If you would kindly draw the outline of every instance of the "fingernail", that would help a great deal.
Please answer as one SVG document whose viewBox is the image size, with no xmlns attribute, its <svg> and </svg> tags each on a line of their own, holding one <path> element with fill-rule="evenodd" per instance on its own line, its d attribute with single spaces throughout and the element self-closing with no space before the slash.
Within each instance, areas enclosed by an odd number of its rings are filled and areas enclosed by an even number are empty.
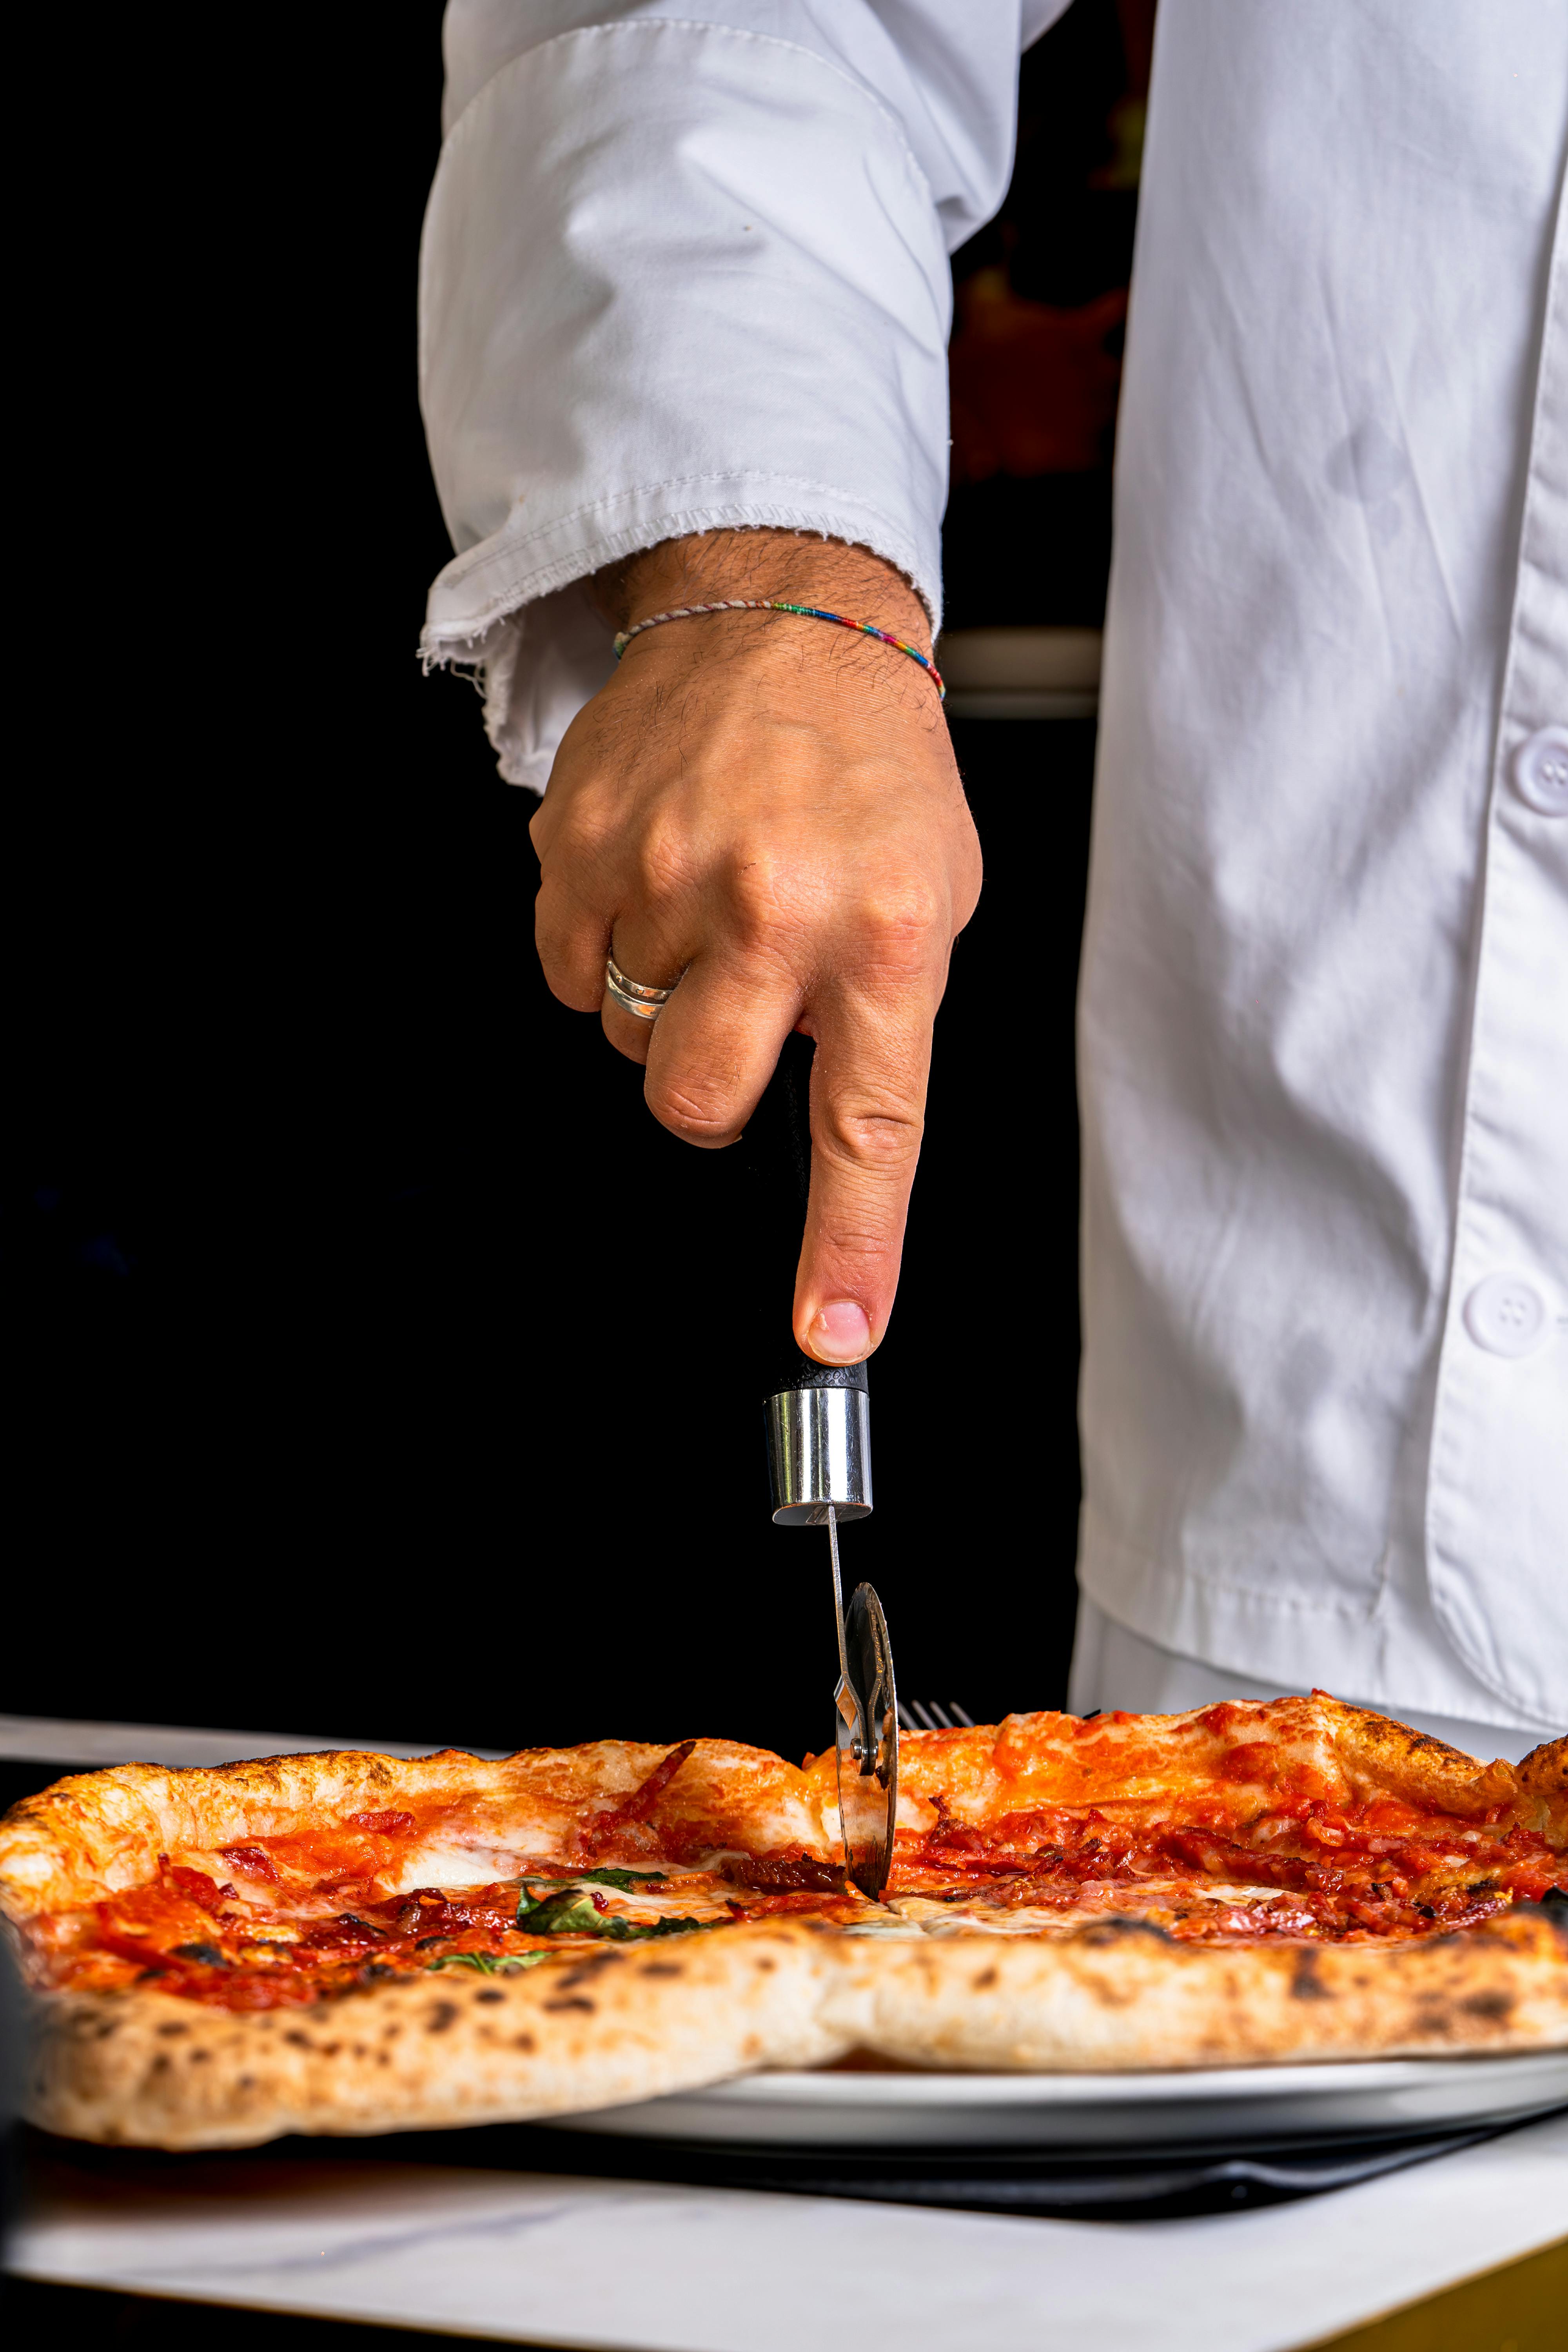
<svg viewBox="0 0 1568 2352">
<path fill-rule="evenodd" d="M 863 1307 L 856 1301 L 844 1300 L 828 1303 L 818 1311 L 808 1330 L 813 1349 L 820 1359 L 843 1363 L 857 1361 L 868 1355 L 871 1341 L 870 1324 Z"/>
</svg>

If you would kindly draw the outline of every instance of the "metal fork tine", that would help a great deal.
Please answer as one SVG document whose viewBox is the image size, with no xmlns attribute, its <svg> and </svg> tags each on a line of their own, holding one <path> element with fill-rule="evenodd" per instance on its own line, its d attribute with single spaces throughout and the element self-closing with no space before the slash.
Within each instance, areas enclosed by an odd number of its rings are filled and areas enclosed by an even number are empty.
<svg viewBox="0 0 1568 2352">
<path fill-rule="evenodd" d="M 900 1698 L 898 1707 L 900 1727 L 906 1730 L 919 1729 L 931 1730 L 973 1727 L 973 1719 L 958 1703 L 924 1702 Z"/>
</svg>

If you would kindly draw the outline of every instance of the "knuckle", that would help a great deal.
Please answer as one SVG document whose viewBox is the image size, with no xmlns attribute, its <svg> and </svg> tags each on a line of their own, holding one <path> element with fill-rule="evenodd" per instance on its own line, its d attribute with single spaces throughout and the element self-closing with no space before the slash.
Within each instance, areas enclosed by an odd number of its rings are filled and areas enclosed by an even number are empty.
<svg viewBox="0 0 1568 2352">
<path fill-rule="evenodd" d="M 689 849 L 686 842 L 673 827 L 651 827 L 637 845 L 635 859 L 636 887 L 642 903 L 650 906 L 663 905 L 681 892 L 689 882 L 690 871 Z"/>
<path fill-rule="evenodd" d="M 748 960 L 793 962 L 793 947 L 813 925 L 813 896 L 807 877 L 799 872 L 782 872 L 775 860 L 763 856 L 738 854 L 731 863 L 725 887 L 728 930 L 738 951 Z"/>
<path fill-rule="evenodd" d="M 876 886 L 862 894 L 858 910 L 858 927 L 868 954 L 879 964 L 897 970 L 921 970 L 930 964 L 936 940 L 945 947 L 950 929 L 947 896 L 929 875 L 910 873 L 879 878 Z"/>
<path fill-rule="evenodd" d="M 651 1075 L 644 1091 L 648 1108 L 662 1126 L 685 1139 L 700 1145 L 720 1145 L 732 1140 L 739 1127 L 732 1093 L 717 1075 L 685 1071 Z"/>
<path fill-rule="evenodd" d="M 890 1102 L 875 1105 L 837 1101 L 826 1105 L 826 1143 L 833 1157 L 848 1168 L 877 1175 L 901 1174 L 918 1160 L 923 1137 L 923 1118 L 915 1106 Z"/>
</svg>

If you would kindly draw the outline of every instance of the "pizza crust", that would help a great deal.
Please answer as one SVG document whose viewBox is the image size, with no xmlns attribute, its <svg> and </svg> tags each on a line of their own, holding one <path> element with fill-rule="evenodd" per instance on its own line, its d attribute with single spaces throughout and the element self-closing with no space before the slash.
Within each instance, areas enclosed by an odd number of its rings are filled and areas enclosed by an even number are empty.
<svg viewBox="0 0 1568 2352">
<path fill-rule="evenodd" d="M 858 2051 L 913 2067 L 1004 2072 L 1121 2072 L 1538 2049 L 1568 2045 L 1568 1936 L 1542 1910 L 1504 1914 L 1462 1934 L 1392 1946 L 1181 1946 L 1147 1923 L 1107 1918 L 1050 1941 L 965 1936 L 859 1938 L 796 1924 L 734 1926 L 670 1946 L 574 1955 L 516 1979 L 382 1983 L 306 2011 L 226 2012 L 149 1990 L 39 1996 L 25 2110 L 40 2127 L 95 2142 L 181 2150 L 254 2145 L 289 2132 L 344 2135 L 534 2119 L 698 2088 L 763 2069 L 817 2066 Z"/>
<path fill-rule="evenodd" d="M 518 1853 L 573 1855 L 596 1814 L 632 1796 L 669 1753 L 669 1744 L 602 1740 L 565 1750 L 531 1749 L 491 1762 L 452 1749 L 405 1761 L 366 1751 L 323 1751 L 184 1769 L 134 1763 L 67 1779 L 14 1807 L 0 1828 L 0 1902 L 13 1921 L 77 1908 L 154 1878 L 162 1853 L 216 1849 L 260 1837 L 289 1837 L 353 1815 L 412 1807 L 444 1810 L 437 1850 L 413 1844 L 406 1855 L 405 1884 L 465 1883 L 451 1866 L 468 1866 L 470 1884 L 501 1873 L 489 1866 Z M 819 1806 L 804 1773 L 770 1753 L 721 1739 L 700 1739 L 660 1803 L 660 1828 L 678 1836 L 683 1821 L 703 1843 L 750 1852 L 788 1847 L 826 1859 L 832 1852 Z"/>
<path fill-rule="evenodd" d="M 1120 2072 L 1541 2049 L 1568 2044 L 1568 1937 L 1542 1909 L 1502 1914 L 1462 1933 L 1386 1947 L 1305 1943 L 1224 1946 L 1178 1943 L 1150 1923 L 1110 1917 L 1051 1940 L 955 1937 L 876 1946 L 845 1938 L 846 1964 L 828 1995 L 826 2014 L 871 2053 L 909 2065 L 1006 2072 Z"/>
<path fill-rule="evenodd" d="M 757 1924 L 643 1948 L 574 1954 L 516 1978 L 468 1978 L 466 1972 L 373 1986 L 309 2010 L 238 2013 L 201 2006 L 153 1990 L 37 1996 L 25 2112 L 41 2128 L 101 2143 L 185 2149 L 250 2146 L 289 2132 L 345 2135 L 519 2120 L 607 2105 L 699 2086 L 765 2067 L 816 2066 L 848 2048 L 847 2028 L 829 2019 L 826 1995 L 837 1956 L 832 1939 L 807 1927 Z"/>
</svg>

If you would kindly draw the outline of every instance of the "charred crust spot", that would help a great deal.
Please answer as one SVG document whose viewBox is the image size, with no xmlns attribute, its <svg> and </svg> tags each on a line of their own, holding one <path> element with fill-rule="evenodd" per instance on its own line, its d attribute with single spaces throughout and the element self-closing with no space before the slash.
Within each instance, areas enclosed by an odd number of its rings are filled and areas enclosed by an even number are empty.
<svg viewBox="0 0 1568 2352">
<path fill-rule="evenodd" d="M 1500 1988 L 1479 1991 L 1465 1998 L 1459 2004 L 1467 2012 L 1478 2018 L 1500 2023 L 1505 2022 L 1510 2018 L 1515 2005 L 1513 1995 Z"/>
<path fill-rule="evenodd" d="M 162 2074 L 168 2070 L 171 2061 L 168 2053 L 161 2053 L 153 2057 L 150 2072 L 154 2075 Z"/>
<path fill-rule="evenodd" d="M 1310 2001 L 1332 1998 L 1329 1987 L 1322 1981 L 1320 1972 L 1320 1955 L 1310 1948 L 1297 1955 L 1289 1987 L 1290 1995 L 1294 2000 Z"/>
<path fill-rule="evenodd" d="M 1128 1937 L 1147 1937 L 1161 1944 L 1171 1944 L 1173 1939 L 1166 1930 L 1147 1920 L 1118 1915 L 1110 1915 L 1082 1928 L 1073 1939 L 1091 1948 L 1112 1945 Z"/>
<path fill-rule="evenodd" d="M 972 1980 L 972 1988 L 976 1990 L 988 1990 L 997 1982 L 998 1971 L 994 1966 L 988 1966 L 977 1974 Z"/>
<path fill-rule="evenodd" d="M 168 2039 L 180 2038 L 189 2033 L 190 2028 L 188 2024 L 183 2021 L 171 2021 L 161 2024 L 156 2030 L 160 2038 Z"/>
<path fill-rule="evenodd" d="M 759 1955 L 755 1962 L 755 1966 L 759 1972 L 771 1972 L 776 1968 L 776 1962 L 768 1955 Z"/>
<path fill-rule="evenodd" d="M 211 2053 L 204 2048 L 197 2046 L 192 2048 L 186 2054 L 189 2062 L 193 2063 L 206 2063 L 210 2058 Z"/>
<path fill-rule="evenodd" d="M 553 2012 L 577 2011 L 592 2015 L 596 2013 L 596 2005 L 593 2000 L 579 1995 L 569 1995 L 565 1998 L 548 2000 L 542 2005 L 546 2011 Z"/>
<path fill-rule="evenodd" d="M 606 1952 L 587 1958 L 559 1976 L 556 1981 L 562 1990 L 569 1990 L 589 1982 L 606 1968 L 615 1968 L 622 1965 L 619 1955 L 612 1952 Z"/>
<path fill-rule="evenodd" d="M 489 1987 L 479 1990 L 474 1996 L 475 2005 L 493 2005 L 504 2002 L 506 1995 L 500 1988 Z"/>
<path fill-rule="evenodd" d="M 237 2087 L 241 2091 L 247 2091 L 255 2087 L 255 2076 L 248 2074 L 242 2074 L 237 2079 Z"/>
<path fill-rule="evenodd" d="M 680 1962 L 663 1960 L 653 1960 L 645 1963 L 639 1972 L 646 1977 L 654 1978 L 677 1979 L 684 1974 L 684 1966 Z"/>
<path fill-rule="evenodd" d="M 534 2038 L 531 2033 L 524 2032 L 514 2036 L 512 2046 L 527 2053 L 532 2053 L 536 2046 Z"/>
<path fill-rule="evenodd" d="M 95 2038 L 100 2042 L 110 2038 L 117 2032 L 117 2021 L 100 2022 L 97 2027 Z"/>
<path fill-rule="evenodd" d="M 442 2032 L 449 2029 L 459 2014 L 458 2003 L 448 2000 L 436 2002 L 427 2014 L 425 2030 L 431 2034 Z"/>
<path fill-rule="evenodd" d="M 314 2046 L 308 2035 L 299 2029 L 290 2029 L 282 2036 L 287 2042 L 294 2046 L 309 2049 Z"/>
</svg>

